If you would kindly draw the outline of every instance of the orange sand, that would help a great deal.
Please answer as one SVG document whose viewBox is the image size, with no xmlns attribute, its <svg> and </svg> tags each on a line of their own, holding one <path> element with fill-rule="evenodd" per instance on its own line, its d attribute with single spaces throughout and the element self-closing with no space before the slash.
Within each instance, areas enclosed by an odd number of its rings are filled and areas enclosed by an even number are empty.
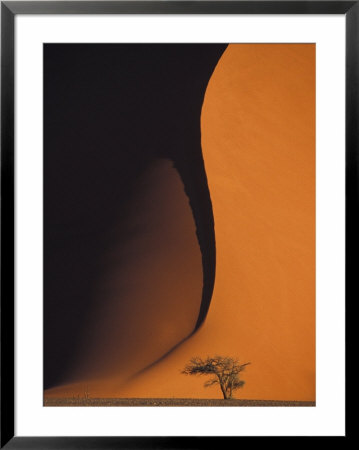
<svg viewBox="0 0 359 450">
<path fill-rule="evenodd" d="M 203 153 L 214 212 L 217 256 L 215 288 L 207 319 L 199 332 L 163 361 L 129 383 L 121 386 L 117 377 L 91 384 L 89 388 L 91 397 L 190 397 L 211 398 L 221 397 L 218 387 L 202 388 L 205 378 L 183 376 L 180 371 L 191 357 L 219 354 L 239 357 L 242 362 L 251 361 L 243 375 L 247 385 L 236 396 L 251 399 L 302 400 L 315 400 L 315 45 L 241 44 L 229 46 L 219 62 L 207 89 L 201 117 Z M 47 396 L 63 396 L 83 393 L 83 384 L 60 387 L 47 392 Z"/>
</svg>

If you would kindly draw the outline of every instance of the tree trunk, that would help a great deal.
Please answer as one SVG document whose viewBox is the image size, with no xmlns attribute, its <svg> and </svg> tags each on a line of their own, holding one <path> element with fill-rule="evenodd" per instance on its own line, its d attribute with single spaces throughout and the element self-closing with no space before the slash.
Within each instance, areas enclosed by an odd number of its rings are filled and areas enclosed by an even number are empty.
<svg viewBox="0 0 359 450">
<path fill-rule="evenodd" d="M 217 378 L 219 378 L 219 382 L 220 386 L 224 399 L 227 399 L 227 395 L 226 390 L 224 386 L 220 377 Z"/>
</svg>

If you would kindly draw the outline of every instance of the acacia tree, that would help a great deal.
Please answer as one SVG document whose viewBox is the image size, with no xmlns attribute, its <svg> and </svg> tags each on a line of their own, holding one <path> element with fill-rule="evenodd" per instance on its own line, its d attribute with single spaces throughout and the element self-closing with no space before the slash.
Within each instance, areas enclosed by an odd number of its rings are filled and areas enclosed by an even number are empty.
<svg viewBox="0 0 359 450">
<path fill-rule="evenodd" d="M 182 373 L 188 375 L 213 375 L 211 379 L 206 382 L 203 386 L 208 387 L 217 384 L 220 386 L 224 399 L 231 399 L 234 391 L 242 387 L 246 383 L 238 377 L 239 375 L 249 363 L 240 364 L 238 360 L 230 357 L 214 356 L 216 357 L 207 357 L 206 361 L 198 357 L 193 357 L 182 372 Z"/>
</svg>

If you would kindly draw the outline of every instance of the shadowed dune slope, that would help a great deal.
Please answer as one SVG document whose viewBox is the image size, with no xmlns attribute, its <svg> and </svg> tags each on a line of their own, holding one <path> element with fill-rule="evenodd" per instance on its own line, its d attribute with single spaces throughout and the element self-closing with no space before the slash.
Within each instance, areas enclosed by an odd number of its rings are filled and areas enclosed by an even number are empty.
<svg viewBox="0 0 359 450">
<path fill-rule="evenodd" d="M 111 238 L 112 246 L 102 258 L 101 265 L 106 268 L 98 281 L 95 295 L 98 300 L 87 320 L 92 326 L 85 330 L 80 343 L 81 351 L 79 355 L 75 378 L 82 380 L 115 373 L 122 380 L 149 365 L 168 351 L 192 332 L 197 320 L 201 301 L 203 276 L 200 250 L 196 236 L 196 229 L 188 199 L 184 191 L 184 186 L 177 172 L 170 161 L 161 159 L 151 164 L 140 178 L 131 196 L 126 219 L 111 230 Z"/>
<path fill-rule="evenodd" d="M 128 378 L 160 358 L 194 331 L 201 305 L 203 282 L 202 257 L 196 234 L 196 229 L 189 201 L 178 173 L 170 160 L 160 159 L 150 165 L 139 178 L 131 194 L 125 220 L 120 221 L 109 233 L 112 245 L 98 263 L 103 267 L 102 276 L 98 279 L 95 294 L 95 305 L 86 316 L 89 326 L 84 332 L 78 345 L 79 349 L 76 364 L 68 374 L 68 379 L 74 381 L 69 390 L 66 384 L 46 390 L 46 397 L 61 395 L 82 396 L 88 391 L 92 397 L 100 388 L 100 396 L 118 389 Z M 106 380 L 115 374 L 114 380 Z"/>
</svg>

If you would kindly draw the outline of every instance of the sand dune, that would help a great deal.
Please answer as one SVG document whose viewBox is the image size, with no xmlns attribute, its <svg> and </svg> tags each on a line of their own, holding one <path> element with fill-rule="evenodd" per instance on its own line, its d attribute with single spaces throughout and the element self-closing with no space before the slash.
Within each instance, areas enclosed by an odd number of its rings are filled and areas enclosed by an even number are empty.
<svg viewBox="0 0 359 450">
<path fill-rule="evenodd" d="M 203 389 L 204 379 L 184 376 L 180 372 L 190 357 L 219 354 L 239 357 L 242 362 L 252 362 L 243 374 L 247 384 L 239 395 L 246 399 L 315 401 L 315 45 L 275 45 L 229 45 L 220 60 L 207 88 L 201 116 L 202 148 L 214 213 L 217 257 L 215 287 L 207 319 L 198 332 L 163 361 L 126 384 L 121 385 L 119 376 L 93 382 L 89 389 L 92 397 L 176 397 L 221 398 L 218 388 Z M 60 397 L 83 391 L 84 383 L 49 390 L 46 395 Z M 161 330 L 156 338 L 147 345 L 149 356 L 153 356 L 152 342 L 160 343 L 167 330 Z M 153 317 L 153 306 L 149 305 L 143 323 Z M 165 300 L 151 296 L 153 300 L 165 306 Z M 194 269 L 198 277 L 200 271 L 198 265 Z M 182 260 L 176 269 L 182 270 Z"/>
</svg>

